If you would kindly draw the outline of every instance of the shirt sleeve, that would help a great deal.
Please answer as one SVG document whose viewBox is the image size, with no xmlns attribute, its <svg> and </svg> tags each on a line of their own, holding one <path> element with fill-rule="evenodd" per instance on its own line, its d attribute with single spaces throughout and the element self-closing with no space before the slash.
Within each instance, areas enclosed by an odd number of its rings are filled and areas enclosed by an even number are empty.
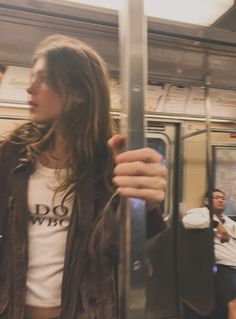
<svg viewBox="0 0 236 319">
<path fill-rule="evenodd" d="M 209 211 L 208 209 L 204 207 L 205 208 L 195 208 L 188 211 L 186 213 L 183 217 L 182 220 L 183 226 L 187 229 L 202 229 L 209 228 L 210 226 L 210 220 Z"/>
<path fill-rule="evenodd" d="M 224 218 L 226 222 L 227 228 L 229 230 L 231 237 L 232 235 L 235 239 L 236 237 L 236 222 L 230 218 L 228 216 L 224 215 Z"/>
</svg>

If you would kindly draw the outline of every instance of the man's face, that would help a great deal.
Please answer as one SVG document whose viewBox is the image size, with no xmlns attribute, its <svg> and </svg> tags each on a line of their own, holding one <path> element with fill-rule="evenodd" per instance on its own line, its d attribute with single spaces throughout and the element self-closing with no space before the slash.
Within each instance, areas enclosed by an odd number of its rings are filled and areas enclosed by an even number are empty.
<svg viewBox="0 0 236 319">
<path fill-rule="evenodd" d="M 218 213 L 222 213 L 225 208 L 225 195 L 223 193 L 219 192 L 215 191 L 217 192 L 213 192 L 213 207 L 215 212 Z"/>
</svg>

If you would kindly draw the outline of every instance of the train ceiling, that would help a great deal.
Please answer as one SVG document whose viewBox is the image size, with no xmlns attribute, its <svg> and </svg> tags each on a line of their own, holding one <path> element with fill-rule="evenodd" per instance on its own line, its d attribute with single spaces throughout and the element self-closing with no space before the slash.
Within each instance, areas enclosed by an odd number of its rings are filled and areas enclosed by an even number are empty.
<svg viewBox="0 0 236 319">
<path fill-rule="evenodd" d="M 232 6 L 227 12 L 214 23 L 213 26 L 219 28 L 228 30 L 234 32 L 236 31 L 236 5 Z"/>
<path fill-rule="evenodd" d="M 115 73 L 119 72 L 118 16 L 113 11 L 97 9 L 91 10 L 82 5 L 73 6 L 64 4 L 58 5 L 57 1 L 25 0 L 0 0 L 0 62 L 9 65 L 18 65 L 27 66 L 31 64 L 31 56 L 37 43 L 46 36 L 53 33 L 61 33 L 79 38 L 87 42 L 100 52 L 108 64 L 111 71 Z M 148 23 L 148 44 L 149 78 L 158 81 L 172 81 L 178 83 L 185 83 L 202 84 L 206 73 L 212 73 L 212 85 L 230 88 L 236 88 L 236 38 L 235 34 L 236 18 L 235 4 L 225 15 L 214 23 L 214 27 L 206 27 L 173 22 L 164 22 L 160 19 L 149 18 Z"/>
<path fill-rule="evenodd" d="M 168 20 L 189 23 L 200 25 L 209 26 L 213 24 L 217 19 L 227 12 L 234 5 L 234 0 L 173 0 L 144 0 L 144 9 L 146 16 Z M 122 9 L 122 5 L 124 4 L 124 0 L 112 0 L 114 1 L 106 0 L 54 0 L 54 2 L 61 3 L 68 3 L 74 5 L 81 3 L 90 6 L 99 8 L 112 9 L 117 11 Z"/>
</svg>

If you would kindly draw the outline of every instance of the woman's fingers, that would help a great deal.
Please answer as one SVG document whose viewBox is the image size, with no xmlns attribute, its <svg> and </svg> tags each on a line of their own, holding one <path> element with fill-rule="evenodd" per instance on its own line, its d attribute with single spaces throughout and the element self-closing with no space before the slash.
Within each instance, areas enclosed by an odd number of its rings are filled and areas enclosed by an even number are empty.
<svg viewBox="0 0 236 319">
<path fill-rule="evenodd" d="M 142 148 L 144 149 L 133 150 L 124 152 L 119 154 L 115 157 L 116 165 L 114 169 L 114 176 L 113 181 L 117 188 L 117 192 L 124 196 L 131 197 L 135 197 L 143 199 L 147 201 L 153 205 L 157 204 L 163 200 L 165 195 L 166 181 L 165 177 L 167 172 L 166 168 L 161 164 L 162 158 L 156 151 L 150 148 Z"/>
</svg>

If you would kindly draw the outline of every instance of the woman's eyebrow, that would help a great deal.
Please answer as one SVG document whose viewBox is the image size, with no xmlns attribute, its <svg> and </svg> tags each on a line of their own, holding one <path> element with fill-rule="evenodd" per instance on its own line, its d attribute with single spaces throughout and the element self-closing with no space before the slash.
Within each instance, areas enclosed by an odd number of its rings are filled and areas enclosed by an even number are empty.
<svg viewBox="0 0 236 319">
<path fill-rule="evenodd" d="M 40 70 L 36 70 L 32 69 L 30 73 L 30 77 L 31 79 L 36 76 L 40 76 L 45 74 L 45 71 L 43 70 L 38 69 Z"/>
</svg>

